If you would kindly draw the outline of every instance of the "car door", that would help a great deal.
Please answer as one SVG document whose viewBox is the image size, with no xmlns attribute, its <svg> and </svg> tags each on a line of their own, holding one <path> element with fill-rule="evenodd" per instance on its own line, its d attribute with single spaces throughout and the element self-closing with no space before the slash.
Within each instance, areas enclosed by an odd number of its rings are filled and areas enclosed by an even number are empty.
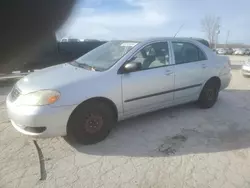
<svg viewBox="0 0 250 188">
<path fill-rule="evenodd" d="M 200 64 L 202 69 L 201 72 L 201 82 L 204 84 L 207 80 L 213 76 L 214 72 L 214 70 L 215 68 L 213 63 L 209 62 L 208 58 L 206 54 L 202 49 L 198 47 L 199 59 L 199 61 L 198 61 Z"/>
<path fill-rule="evenodd" d="M 135 54 L 132 59 L 134 59 L 128 63 L 141 63 L 141 68 L 134 72 L 126 73 L 122 75 L 123 106 L 124 111 L 124 115 L 138 114 L 160 108 L 168 104 L 173 102 L 173 95 L 174 83 L 174 67 L 170 59 L 169 50 L 169 46 L 168 42 L 156 42 L 148 45 L 144 47 Z"/>
<path fill-rule="evenodd" d="M 204 79 L 202 74 L 203 70 L 203 65 L 201 59 L 200 61 L 199 49 L 197 46 L 192 43 L 188 42 L 177 41 L 173 41 L 172 44 L 172 48 L 174 53 L 175 69 L 175 87 L 174 98 L 175 102 L 179 103 L 193 100 L 197 99 L 197 97 L 201 89 L 203 82 Z"/>
</svg>

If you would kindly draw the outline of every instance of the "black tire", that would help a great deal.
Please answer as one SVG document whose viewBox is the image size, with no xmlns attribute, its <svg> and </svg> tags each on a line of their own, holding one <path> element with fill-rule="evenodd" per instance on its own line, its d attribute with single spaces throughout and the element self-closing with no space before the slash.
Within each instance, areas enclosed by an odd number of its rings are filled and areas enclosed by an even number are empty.
<svg viewBox="0 0 250 188">
<path fill-rule="evenodd" d="M 86 145 L 94 144 L 99 142 L 105 139 L 109 134 L 115 123 L 115 116 L 114 112 L 110 106 L 104 102 L 100 101 L 91 101 L 84 103 L 81 105 L 74 111 L 69 120 L 67 128 L 67 135 L 72 141 L 72 139 L 78 143 Z"/>
<path fill-rule="evenodd" d="M 216 102 L 218 98 L 219 90 L 219 83 L 217 81 L 211 80 L 206 83 L 201 92 L 199 98 L 198 103 L 200 107 L 205 109 L 207 108 L 211 108 Z"/>
</svg>

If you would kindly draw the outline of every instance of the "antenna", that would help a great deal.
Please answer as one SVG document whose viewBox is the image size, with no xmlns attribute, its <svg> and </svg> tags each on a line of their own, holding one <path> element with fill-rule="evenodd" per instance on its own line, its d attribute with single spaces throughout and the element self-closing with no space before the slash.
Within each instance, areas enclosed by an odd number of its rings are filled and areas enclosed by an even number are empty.
<svg viewBox="0 0 250 188">
<path fill-rule="evenodd" d="M 228 30 L 226 40 L 226 47 L 228 44 L 228 39 L 230 34 L 230 30 Z"/>
<path fill-rule="evenodd" d="M 176 37 L 176 36 L 180 31 L 184 25 L 184 22 L 179 28 L 175 34 L 174 37 Z"/>
</svg>

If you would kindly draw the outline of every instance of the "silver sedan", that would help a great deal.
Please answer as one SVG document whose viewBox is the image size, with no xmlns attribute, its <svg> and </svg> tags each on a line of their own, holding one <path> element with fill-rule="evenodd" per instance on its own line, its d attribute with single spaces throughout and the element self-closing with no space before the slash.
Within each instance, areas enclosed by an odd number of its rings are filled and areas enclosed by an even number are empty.
<svg viewBox="0 0 250 188">
<path fill-rule="evenodd" d="M 73 137 L 81 144 L 92 144 L 103 140 L 109 133 L 117 121 L 160 109 L 189 102 L 197 101 L 201 108 L 210 108 L 215 104 L 220 90 L 227 87 L 231 78 L 229 62 L 227 57 L 219 57 L 210 49 L 204 45 L 192 39 L 184 38 L 155 38 L 142 41 L 111 41 L 93 50 L 76 60 L 71 62 L 47 68 L 29 75 L 18 81 L 8 96 L 6 101 L 9 117 L 14 127 L 23 134 L 40 137 L 67 136 Z"/>
</svg>

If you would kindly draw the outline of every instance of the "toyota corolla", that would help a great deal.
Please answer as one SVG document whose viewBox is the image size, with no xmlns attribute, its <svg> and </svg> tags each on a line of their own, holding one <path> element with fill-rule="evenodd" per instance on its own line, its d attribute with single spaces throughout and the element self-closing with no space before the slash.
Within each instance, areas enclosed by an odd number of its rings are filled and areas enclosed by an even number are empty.
<svg viewBox="0 0 250 188">
<path fill-rule="evenodd" d="M 19 131 L 24 134 L 39 137 L 70 136 L 75 138 L 79 143 L 86 144 L 96 143 L 106 138 L 116 122 L 130 117 L 172 106 L 195 101 L 203 108 L 209 108 L 214 105 L 218 97 L 219 91 L 227 87 L 231 78 L 229 60 L 225 57 L 219 57 L 209 48 L 196 40 L 185 38 L 155 38 L 142 41 L 110 41 L 84 55 L 75 61 L 64 64 L 53 66 L 31 74 L 23 78 L 16 83 L 6 100 L 9 117 L 13 126 Z"/>
</svg>

